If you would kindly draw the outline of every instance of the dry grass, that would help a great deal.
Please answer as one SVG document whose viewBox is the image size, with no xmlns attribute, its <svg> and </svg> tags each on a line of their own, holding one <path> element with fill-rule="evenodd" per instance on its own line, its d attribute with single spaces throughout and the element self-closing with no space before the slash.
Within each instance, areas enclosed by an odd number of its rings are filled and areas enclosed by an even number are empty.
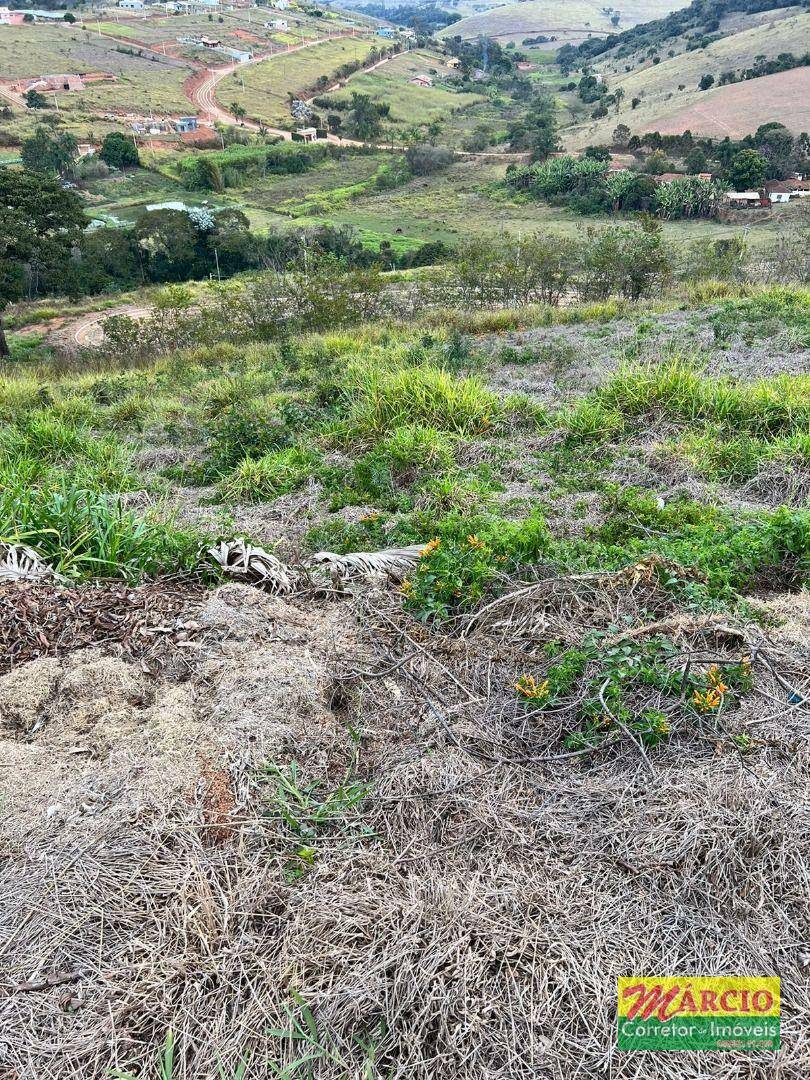
<svg viewBox="0 0 810 1080">
<path fill-rule="evenodd" d="M 5 740 L 4 785 L 37 762 L 41 773 L 13 803 L 7 862 L 2 874 L 5 988 L 1 1053 L 12 1075 L 101 1080 L 111 1065 L 150 1077 L 169 1028 L 175 1041 L 174 1080 L 230 1079 L 245 1061 L 249 1077 L 407 1077 L 411 1080 L 601 1076 L 672 1080 L 806 1075 L 808 1062 L 806 958 L 800 944 L 807 893 L 807 836 L 801 816 L 808 711 L 788 704 L 779 680 L 807 682 L 807 665 L 794 640 L 776 637 L 758 653 L 754 696 L 734 718 L 699 722 L 644 758 L 632 741 L 619 739 L 591 760 L 559 753 L 560 717 L 531 715 L 516 707 L 512 682 L 562 624 L 569 640 L 641 607 L 665 617 L 672 607 L 652 580 L 614 577 L 600 582 L 573 579 L 534 589 L 531 605 L 502 605 L 521 633 L 482 618 L 469 623 L 465 637 L 432 635 L 403 618 L 397 598 L 385 594 L 293 606 L 241 586 L 227 586 L 196 612 L 190 683 L 185 688 L 134 674 L 128 709 L 139 721 L 95 759 L 71 752 L 70 709 L 87 718 L 94 685 L 69 671 L 57 676 L 47 706 L 61 715 L 24 742 Z M 782 977 L 783 1050 L 773 1055 L 617 1055 L 614 1046 L 616 976 L 631 973 L 776 973 Z M 696 661 L 739 649 L 739 639 L 686 626 L 681 647 Z M 195 720 L 161 726 L 157 716 L 179 692 Z M 745 754 L 732 739 L 729 725 L 752 742 Z M 807 626 L 807 605 L 791 612 Z"/>
</svg>

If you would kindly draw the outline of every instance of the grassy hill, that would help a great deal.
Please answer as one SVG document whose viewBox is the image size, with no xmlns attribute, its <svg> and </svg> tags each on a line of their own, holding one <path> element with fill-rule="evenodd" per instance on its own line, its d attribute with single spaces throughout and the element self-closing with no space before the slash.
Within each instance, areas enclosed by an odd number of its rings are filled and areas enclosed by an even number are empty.
<svg viewBox="0 0 810 1080">
<path fill-rule="evenodd" d="M 463 19 L 442 31 L 443 36 L 460 35 L 466 39 L 484 35 L 505 41 L 538 34 L 553 33 L 561 43 L 582 41 L 592 34 L 603 35 L 630 27 L 647 20 L 661 17 L 674 10 L 686 6 L 685 0 L 631 0 L 614 8 L 595 0 L 526 0 L 526 2 L 499 6 L 486 12 Z M 617 25 L 611 22 L 611 16 L 618 12 L 621 17 Z"/>
<path fill-rule="evenodd" d="M 664 41 L 655 52 L 645 48 L 627 56 L 615 49 L 596 60 L 593 68 L 603 74 L 611 91 L 619 87 L 625 92 L 621 109 L 598 121 L 589 121 L 577 127 L 568 139 L 572 147 L 607 141 L 618 122 L 626 123 L 634 133 L 652 130 L 673 133 L 689 128 L 693 132 L 712 136 L 743 135 L 764 121 L 779 120 L 797 133 L 807 128 L 808 68 L 803 68 L 700 92 L 700 79 L 708 73 L 718 81 L 724 72 L 739 74 L 754 65 L 758 56 L 772 59 L 783 53 L 801 54 L 810 42 L 810 14 L 794 7 L 756 14 L 738 14 L 720 23 L 721 38 L 700 49 L 688 49 L 685 36 Z"/>
<path fill-rule="evenodd" d="M 274 125 L 290 121 L 289 95 L 303 92 L 311 87 L 321 75 L 332 75 L 340 66 L 348 62 L 363 61 L 375 45 L 375 41 L 358 38 L 349 38 L 327 42 L 266 60 L 259 64 L 242 68 L 222 82 L 218 91 L 218 98 L 224 102 L 238 101 L 247 111 L 249 115 Z"/>
</svg>

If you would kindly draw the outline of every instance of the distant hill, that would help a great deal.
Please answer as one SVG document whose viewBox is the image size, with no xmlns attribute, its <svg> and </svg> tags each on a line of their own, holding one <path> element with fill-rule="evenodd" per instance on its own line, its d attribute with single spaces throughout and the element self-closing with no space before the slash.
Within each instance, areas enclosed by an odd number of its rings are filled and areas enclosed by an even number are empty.
<svg viewBox="0 0 810 1080">
<path fill-rule="evenodd" d="M 459 35 L 466 39 L 483 35 L 503 41 L 513 40 L 519 45 L 523 36 L 550 34 L 555 36 L 559 44 L 576 43 L 586 40 L 590 35 L 607 36 L 651 19 L 656 19 L 685 6 L 689 0 L 616 0 L 615 6 L 594 0 L 523 0 L 523 2 L 502 5 L 480 14 L 473 15 L 449 26 L 442 33 L 442 37 Z"/>
<path fill-rule="evenodd" d="M 652 23 L 622 37 L 621 43 L 587 61 L 604 79 L 608 92 L 622 90 L 620 109 L 611 108 L 601 120 L 584 119 L 567 137 L 573 147 L 608 141 L 618 122 L 626 125 L 635 135 L 647 131 L 678 133 L 688 128 L 695 134 L 741 136 L 753 130 L 761 123 L 778 120 L 797 133 L 808 128 L 808 101 L 810 97 L 810 67 L 806 66 L 810 49 L 810 14 L 797 4 L 761 11 L 733 10 L 719 19 L 664 36 L 661 24 Z M 708 89 L 699 89 L 704 78 L 713 81 Z M 703 10 L 711 14 L 711 5 L 703 4 Z"/>
</svg>

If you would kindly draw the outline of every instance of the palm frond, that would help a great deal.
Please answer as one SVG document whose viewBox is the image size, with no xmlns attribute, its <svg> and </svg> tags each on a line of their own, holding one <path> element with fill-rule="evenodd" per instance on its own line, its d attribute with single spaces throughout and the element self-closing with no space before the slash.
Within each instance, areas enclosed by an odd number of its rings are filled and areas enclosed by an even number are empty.
<svg viewBox="0 0 810 1080">
<path fill-rule="evenodd" d="M 228 541 L 222 541 L 208 549 L 207 553 L 216 564 L 228 575 L 258 584 L 269 591 L 278 594 L 288 594 L 294 591 L 297 583 L 295 574 L 274 555 L 262 548 L 251 545 L 243 537 Z"/>
<path fill-rule="evenodd" d="M 342 555 L 326 551 L 316 552 L 308 561 L 308 565 L 328 571 L 332 577 L 344 580 L 349 578 L 375 580 L 386 578 L 400 581 L 413 571 L 425 545 L 418 544 L 405 547 L 387 549 L 376 552 L 358 552 Z"/>
</svg>

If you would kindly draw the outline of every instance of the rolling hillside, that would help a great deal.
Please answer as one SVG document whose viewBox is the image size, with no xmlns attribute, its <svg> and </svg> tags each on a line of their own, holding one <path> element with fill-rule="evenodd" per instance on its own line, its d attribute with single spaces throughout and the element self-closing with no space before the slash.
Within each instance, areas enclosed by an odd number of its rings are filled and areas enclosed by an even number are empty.
<svg viewBox="0 0 810 1080">
<path fill-rule="evenodd" d="M 810 70 L 806 67 L 701 91 L 698 86 L 703 75 L 712 75 L 718 84 L 725 72 L 739 74 L 755 65 L 758 57 L 773 59 L 783 53 L 803 54 L 810 45 L 810 13 L 791 8 L 754 14 L 737 14 L 721 23 L 720 31 L 726 35 L 702 48 L 687 50 L 685 38 L 673 38 L 663 42 L 654 58 L 647 49 L 619 56 L 616 49 L 598 58 L 593 67 L 604 76 L 610 92 L 620 87 L 624 94 L 621 109 L 598 121 L 587 121 L 572 131 L 568 142 L 574 147 L 607 141 L 618 122 L 624 123 L 635 133 L 655 130 L 671 134 L 688 128 L 696 134 L 742 136 L 764 122 L 779 120 L 797 133 L 808 128 L 808 111 L 802 104 L 807 101 Z"/>
<path fill-rule="evenodd" d="M 506 4 L 455 23 L 442 32 L 443 37 L 459 35 L 465 38 L 474 38 L 482 34 L 503 41 L 514 40 L 519 43 L 521 37 L 548 33 L 553 34 L 560 43 L 577 43 L 592 34 L 603 35 L 663 16 L 686 5 L 685 0 L 630 0 L 615 7 L 595 0 L 527 0 L 521 3 Z M 616 14 L 621 15 L 617 25 L 611 19 Z"/>
</svg>

